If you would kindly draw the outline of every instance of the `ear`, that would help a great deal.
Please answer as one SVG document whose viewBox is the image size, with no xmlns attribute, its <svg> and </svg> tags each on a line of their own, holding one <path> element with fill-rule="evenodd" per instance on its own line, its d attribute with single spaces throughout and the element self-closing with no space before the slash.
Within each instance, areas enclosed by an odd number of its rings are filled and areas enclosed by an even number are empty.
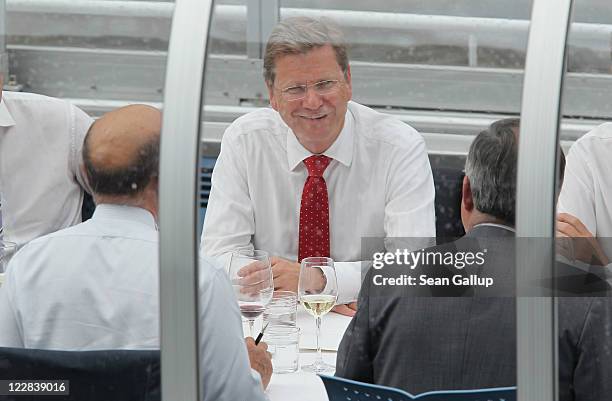
<svg viewBox="0 0 612 401">
<path fill-rule="evenodd" d="M 462 186 L 462 208 L 469 212 L 470 212 L 474 209 L 474 205 L 471 186 L 468 176 L 464 176 Z"/>
<path fill-rule="evenodd" d="M 88 175 L 85 167 L 83 162 L 82 161 L 79 165 L 79 169 L 82 177 L 85 182 L 86 186 L 91 190 L 91 194 L 93 194 L 93 189 L 91 189 L 91 184 L 90 184 Z"/>
<path fill-rule="evenodd" d="M 266 81 L 266 85 L 268 90 L 270 102 L 271 107 L 275 110 L 278 111 L 278 100 L 275 95 L 274 90 L 273 83 L 267 82 Z"/>
<path fill-rule="evenodd" d="M 92 196 L 95 205 L 97 206 L 98 204 L 98 200 L 96 195 L 93 189 L 88 176 L 87 171 L 83 162 L 82 161 L 79 165 L 79 167 L 80 173 L 84 182 L 85 187 L 84 190 Z"/>
<path fill-rule="evenodd" d="M 158 175 L 154 175 L 150 180 L 150 183 L 154 190 L 157 192 L 159 188 L 159 177 Z"/>
<path fill-rule="evenodd" d="M 352 82 L 350 66 L 349 64 L 347 67 L 346 75 L 345 73 L 345 78 L 348 90 L 348 98 L 349 100 L 352 99 Z"/>
</svg>

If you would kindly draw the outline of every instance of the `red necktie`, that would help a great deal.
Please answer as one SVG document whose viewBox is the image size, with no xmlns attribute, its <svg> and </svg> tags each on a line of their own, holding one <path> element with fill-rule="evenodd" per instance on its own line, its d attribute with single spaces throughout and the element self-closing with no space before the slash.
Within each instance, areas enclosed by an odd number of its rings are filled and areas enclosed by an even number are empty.
<svg viewBox="0 0 612 401">
<path fill-rule="evenodd" d="M 304 185 L 301 202 L 299 228 L 299 239 L 298 262 L 300 262 L 303 258 L 316 256 L 325 257 L 330 257 L 329 222 L 329 210 L 328 193 L 326 183 L 322 175 L 329 164 L 331 160 L 328 156 L 319 155 L 309 157 L 303 161 L 308 170 L 309 175 Z"/>
</svg>

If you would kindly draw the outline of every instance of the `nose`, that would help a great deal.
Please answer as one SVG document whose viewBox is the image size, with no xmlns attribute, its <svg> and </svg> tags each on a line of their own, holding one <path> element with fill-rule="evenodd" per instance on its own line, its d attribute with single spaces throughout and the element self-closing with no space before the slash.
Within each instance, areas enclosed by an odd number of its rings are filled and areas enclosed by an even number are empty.
<svg viewBox="0 0 612 401">
<path fill-rule="evenodd" d="M 315 91 L 312 87 L 308 87 L 305 96 L 302 100 L 302 106 L 305 108 L 315 110 L 319 108 L 322 104 L 322 96 Z"/>
</svg>

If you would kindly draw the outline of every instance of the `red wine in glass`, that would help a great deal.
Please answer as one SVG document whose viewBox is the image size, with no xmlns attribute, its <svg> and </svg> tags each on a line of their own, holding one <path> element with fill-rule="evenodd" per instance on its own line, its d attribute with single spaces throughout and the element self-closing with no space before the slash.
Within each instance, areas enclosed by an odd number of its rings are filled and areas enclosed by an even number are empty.
<svg viewBox="0 0 612 401">
<path fill-rule="evenodd" d="M 243 304 L 245 305 L 240 305 L 240 311 L 243 317 L 250 320 L 256 318 L 264 312 L 265 308 L 266 307 L 262 304 Z"/>
</svg>

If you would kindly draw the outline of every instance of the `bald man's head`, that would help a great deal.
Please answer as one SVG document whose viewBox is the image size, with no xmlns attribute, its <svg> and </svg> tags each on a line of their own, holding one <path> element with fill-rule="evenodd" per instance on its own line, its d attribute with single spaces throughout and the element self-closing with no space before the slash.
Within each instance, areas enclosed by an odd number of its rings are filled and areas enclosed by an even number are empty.
<svg viewBox="0 0 612 401">
<path fill-rule="evenodd" d="M 152 178 L 158 176 L 159 152 L 159 141 L 161 126 L 161 112 L 155 108 L 144 105 L 131 105 L 113 111 L 106 114 L 96 121 L 90 128 L 83 145 L 83 160 L 86 174 L 90 185 L 95 195 L 128 196 L 134 196 L 140 193 L 150 182 Z"/>
</svg>

